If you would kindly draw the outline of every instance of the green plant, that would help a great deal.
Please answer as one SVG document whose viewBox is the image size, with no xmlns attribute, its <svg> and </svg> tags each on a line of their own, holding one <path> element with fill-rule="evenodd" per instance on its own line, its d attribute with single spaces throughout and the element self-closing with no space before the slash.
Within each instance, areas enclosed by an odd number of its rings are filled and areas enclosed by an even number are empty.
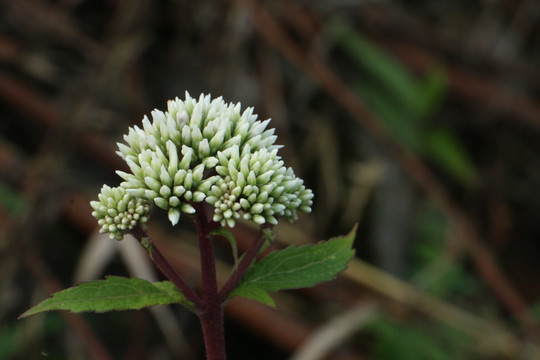
<svg viewBox="0 0 540 360">
<path fill-rule="evenodd" d="M 111 239 L 122 240 L 125 234 L 130 233 L 135 237 L 155 264 L 170 281 L 151 283 L 141 279 L 110 276 L 104 280 L 86 283 L 59 292 L 24 313 L 22 317 L 50 310 L 69 310 L 73 312 L 139 309 L 154 305 L 180 303 L 198 315 L 202 326 L 208 360 L 225 359 L 225 347 L 223 323 L 223 309 L 228 300 L 235 296 L 247 297 L 274 306 L 269 292 L 310 286 L 331 279 L 344 268 L 354 254 L 352 247 L 355 232 L 310 246 L 291 247 L 270 254 L 256 263 L 256 258 L 265 243 L 273 241 L 272 228 L 281 217 L 293 221 L 297 216 L 297 211 L 310 212 L 313 194 L 280 158 L 273 129 L 266 129 L 269 120 L 259 122 L 251 107 L 241 113 L 241 104 L 227 104 L 220 98 L 212 100 L 209 95 L 203 95 L 197 100 L 186 94 L 186 100 L 168 101 L 168 112 L 152 111 L 152 122 L 146 116 L 142 122 L 142 128 L 135 126 L 124 137 L 125 143 L 118 143 L 119 153 L 132 172 L 116 172 L 125 180 L 120 186 L 114 188 L 104 185 L 97 201 L 90 202 L 102 231 L 109 234 Z M 177 224 L 182 214 L 188 214 L 193 218 L 198 236 L 202 279 L 202 291 L 200 295 L 190 288 L 148 236 L 146 225 L 153 205 L 166 211 L 172 226 Z M 256 223 L 260 228 L 258 237 L 237 262 L 229 280 L 218 290 L 213 245 L 215 236 L 224 236 L 231 242 L 233 253 L 237 252 L 234 237 L 225 227 L 234 227 L 239 218 Z"/>
<path fill-rule="evenodd" d="M 340 21 L 330 22 L 328 32 L 337 45 L 352 61 L 358 73 L 362 73 L 363 77 L 352 76 L 352 86 L 370 109 L 379 116 L 392 134 L 405 146 L 421 156 L 425 157 L 460 183 L 469 186 L 476 184 L 479 176 L 465 148 L 451 130 L 435 122 L 433 118 L 443 101 L 447 86 L 447 77 L 443 68 L 437 67 L 433 68 L 422 78 L 418 77 L 389 54 L 379 49 L 365 37 Z"/>
<path fill-rule="evenodd" d="M 374 336 L 371 351 L 374 359 L 379 359 L 430 360 L 472 359 L 471 350 L 473 343 L 471 339 L 451 328 L 438 324 L 431 324 L 420 321 L 410 319 L 405 322 L 401 322 L 388 316 L 381 316 L 373 321 L 366 330 Z"/>
</svg>

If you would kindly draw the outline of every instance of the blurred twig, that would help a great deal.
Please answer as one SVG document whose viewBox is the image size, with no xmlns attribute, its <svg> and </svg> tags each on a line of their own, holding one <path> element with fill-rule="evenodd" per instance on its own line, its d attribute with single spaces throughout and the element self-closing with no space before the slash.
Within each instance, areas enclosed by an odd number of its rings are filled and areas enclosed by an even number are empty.
<svg viewBox="0 0 540 360">
<path fill-rule="evenodd" d="M 291 360 L 315 360 L 324 359 L 331 350 L 343 342 L 346 338 L 351 336 L 354 332 L 370 321 L 376 313 L 376 305 L 369 303 L 361 303 L 354 307 L 345 311 L 314 331 L 306 341 L 296 351 L 291 358 Z"/>
<path fill-rule="evenodd" d="M 18 21 L 22 22 L 21 27 L 26 26 L 27 32 L 32 33 L 39 34 L 39 36 L 51 36 L 72 48 L 76 49 L 87 58 L 98 59 L 104 54 L 103 49 L 97 42 L 82 32 L 70 16 L 68 12 L 59 10 L 59 8 L 45 1 L 33 0 L 26 0 L 22 1 L 16 0 L 9 0 L 4 2 L 6 3 L 6 11 L 14 16 Z"/>
<path fill-rule="evenodd" d="M 394 277 L 358 259 L 354 259 L 343 275 L 355 282 L 389 298 L 412 308 L 444 323 L 452 326 L 469 335 L 478 342 L 478 347 L 485 353 L 495 356 L 503 355 L 515 359 L 530 359 L 529 355 L 534 355 L 534 359 L 540 357 L 540 349 L 534 348 L 524 358 L 522 352 L 524 343 L 499 325 L 478 317 L 448 303 L 443 302 L 415 288 L 409 284 Z"/>
<path fill-rule="evenodd" d="M 62 113 L 57 106 L 39 94 L 21 81 L 0 71 L 0 97 L 27 116 L 30 121 L 38 128 L 42 127 L 46 129 L 58 127 Z M 90 157 L 100 162 L 109 167 L 116 169 L 122 169 L 126 170 L 126 165 L 119 157 L 115 155 L 114 148 L 111 142 L 99 136 L 91 134 L 78 132 L 77 130 L 73 130 L 68 138 L 75 145 L 82 150 Z"/>
</svg>

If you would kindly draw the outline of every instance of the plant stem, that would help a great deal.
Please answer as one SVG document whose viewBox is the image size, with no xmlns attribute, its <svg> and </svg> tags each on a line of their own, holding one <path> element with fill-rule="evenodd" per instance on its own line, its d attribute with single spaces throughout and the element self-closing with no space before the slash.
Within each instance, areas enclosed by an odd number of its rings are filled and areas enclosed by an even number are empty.
<svg viewBox="0 0 540 360">
<path fill-rule="evenodd" d="M 224 328 L 224 318 L 223 305 L 219 298 L 213 243 L 213 238 L 210 234 L 216 224 L 209 221 L 206 212 L 206 208 L 204 203 L 198 203 L 195 218 L 195 223 L 198 236 L 201 264 L 202 288 L 202 307 L 199 316 L 203 332 L 206 352 L 207 360 L 226 360 Z"/>
<path fill-rule="evenodd" d="M 256 239 L 252 243 L 248 249 L 245 253 L 242 259 L 231 276 L 227 281 L 219 293 L 219 298 L 221 303 L 225 303 L 227 299 L 230 294 L 236 287 L 258 254 L 260 250 L 266 241 L 266 237 L 264 236 L 263 232 L 266 227 L 261 227 Z"/>
<path fill-rule="evenodd" d="M 218 287 L 213 242 L 213 236 L 209 234 L 219 225 L 208 219 L 205 203 L 193 204 L 197 211 L 194 219 L 198 237 L 201 265 L 202 287 L 202 297 L 198 296 L 185 282 L 181 276 L 175 271 L 159 250 L 140 226 L 133 229 L 132 233 L 149 255 L 151 259 L 159 269 L 188 299 L 194 303 L 201 323 L 204 338 L 207 360 L 226 360 L 226 354 L 224 328 L 224 305 L 229 295 L 238 284 L 261 249 L 266 239 L 263 232 L 266 227 L 261 227 L 258 235 L 244 255 L 237 267 L 222 289 L 218 293 Z"/>
<path fill-rule="evenodd" d="M 132 230 L 132 234 L 138 241 L 141 245 L 148 253 L 150 258 L 162 273 L 179 289 L 188 300 L 194 303 L 197 309 L 200 309 L 203 305 L 202 300 L 174 269 L 162 254 L 144 230 L 139 226 Z"/>
</svg>

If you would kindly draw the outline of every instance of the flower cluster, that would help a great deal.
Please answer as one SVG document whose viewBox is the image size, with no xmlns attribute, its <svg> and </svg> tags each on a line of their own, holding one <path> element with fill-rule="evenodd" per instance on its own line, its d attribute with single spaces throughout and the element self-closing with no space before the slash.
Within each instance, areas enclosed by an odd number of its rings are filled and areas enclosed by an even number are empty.
<svg viewBox="0 0 540 360">
<path fill-rule="evenodd" d="M 277 154 L 277 149 L 270 151 L 263 149 L 251 152 L 249 144 L 244 148 L 241 155 L 238 146 L 234 145 L 227 156 L 220 152 L 218 153 L 219 163 L 216 170 L 220 177 L 212 187 L 206 201 L 215 207 L 214 221 L 219 221 L 223 226 L 227 225 L 234 227 L 236 219 L 242 217 L 247 220 L 252 220 L 258 224 L 270 223 L 277 224 L 276 216 L 283 216 L 292 221 L 296 218 L 296 209 L 306 212 L 310 211 L 311 200 L 313 196 L 312 192 L 306 189 L 302 181 L 295 176 L 291 168 L 284 168 L 283 162 Z"/>
<path fill-rule="evenodd" d="M 276 216 L 282 216 L 292 220 L 296 217 L 296 210 L 310 212 L 313 194 L 303 186 L 303 181 L 295 177 L 293 170 L 285 167 L 277 152 L 280 146 L 275 145 L 274 129 L 266 129 L 270 120 L 260 121 L 251 107 L 242 112 L 240 104 L 225 103 L 221 97 L 212 100 L 210 95 L 201 95 L 197 101 L 187 93 L 185 100 L 176 99 L 168 102 L 167 112 L 155 110 L 151 113 L 152 120 L 145 116 L 142 122 L 142 128 L 135 126 L 124 137 L 125 143 L 118 143 L 119 154 L 126 162 L 132 172 L 117 172 L 125 181 L 119 186 L 135 198 L 150 202 L 167 211 L 172 225 L 177 223 L 182 213 L 195 213 L 194 203 L 205 201 L 215 207 L 214 220 L 224 225 L 234 226 L 235 220 L 241 217 L 259 223 L 277 223 Z"/>
<path fill-rule="evenodd" d="M 100 201 L 91 201 L 90 204 L 94 210 L 92 214 L 98 221 L 98 223 L 101 227 L 100 232 L 104 233 L 108 233 L 111 239 L 121 240 L 126 232 L 132 229 L 137 225 L 146 223 L 150 209 L 149 203 L 145 200 L 141 198 L 135 198 L 124 189 L 120 187 L 114 188 L 104 185 L 98 197 Z"/>
</svg>

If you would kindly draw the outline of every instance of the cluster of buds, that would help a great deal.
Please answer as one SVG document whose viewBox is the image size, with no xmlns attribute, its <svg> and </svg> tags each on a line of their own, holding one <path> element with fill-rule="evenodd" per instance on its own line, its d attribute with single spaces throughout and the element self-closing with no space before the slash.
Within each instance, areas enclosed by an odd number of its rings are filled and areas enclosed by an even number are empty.
<svg viewBox="0 0 540 360">
<path fill-rule="evenodd" d="M 263 149 L 251 152 L 249 144 L 244 148 L 241 155 L 238 146 L 234 145 L 227 156 L 220 152 L 218 156 L 220 162 L 215 171 L 221 176 L 212 187 L 206 201 L 215 207 L 214 221 L 219 221 L 223 226 L 227 225 L 233 228 L 236 219 L 242 217 L 247 220 L 251 220 L 258 224 L 270 223 L 277 224 L 276 217 L 281 216 L 286 217 L 291 221 L 296 218 L 296 209 L 306 212 L 310 211 L 311 200 L 313 196 L 312 192 L 306 189 L 302 181 L 295 176 L 291 168 L 284 167 L 283 162 L 277 154 L 277 149 L 270 151 Z"/>
<path fill-rule="evenodd" d="M 275 145 L 274 129 L 266 129 L 270 120 L 260 121 L 251 107 L 241 112 L 241 104 L 227 104 L 220 98 L 212 100 L 210 95 L 201 95 L 197 101 L 186 93 L 185 100 L 176 99 L 168 102 L 168 112 L 153 110 L 151 120 L 145 116 L 142 122 L 142 128 L 135 126 L 124 137 L 125 143 L 118 143 L 119 154 L 126 162 L 131 172 L 117 172 L 123 179 L 120 188 L 134 199 L 147 203 L 152 203 L 167 211 L 169 219 L 173 225 L 177 224 L 182 213 L 195 213 L 194 203 L 205 201 L 215 207 L 214 220 L 233 228 L 236 219 L 242 218 L 259 223 L 277 223 L 276 217 L 282 216 L 292 221 L 296 218 L 296 210 L 309 213 L 313 195 L 294 174 L 291 168 L 286 168 L 277 153 L 280 146 Z M 117 223 L 112 223 L 106 228 L 102 227 L 102 231 L 111 232 L 109 228 Z M 103 206 L 108 206 L 101 198 L 109 196 L 102 193 L 100 199 Z M 115 239 L 119 230 L 115 230 Z"/>
<path fill-rule="evenodd" d="M 145 200 L 141 198 L 135 198 L 124 189 L 120 187 L 112 188 L 104 184 L 98 197 L 100 201 L 91 201 L 90 204 L 94 210 L 92 214 L 98 221 L 98 223 L 101 227 L 100 231 L 103 233 L 108 233 L 111 239 L 121 240 L 125 232 L 133 229 L 136 225 L 146 223 L 150 209 L 150 204 Z"/>
</svg>

